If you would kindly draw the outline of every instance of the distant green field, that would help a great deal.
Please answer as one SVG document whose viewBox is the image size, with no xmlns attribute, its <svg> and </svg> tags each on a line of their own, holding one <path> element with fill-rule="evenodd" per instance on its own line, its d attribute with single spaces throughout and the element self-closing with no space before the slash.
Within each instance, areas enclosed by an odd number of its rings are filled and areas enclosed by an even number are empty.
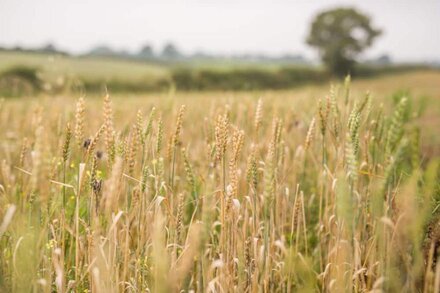
<svg viewBox="0 0 440 293">
<path fill-rule="evenodd" d="M 278 63 L 259 63 L 242 61 L 238 62 L 233 60 L 199 60 L 189 63 L 167 63 L 127 60 L 108 57 L 79 57 L 49 54 L 22 52 L 0 51 L 0 73 L 13 67 L 18 66 L 24 66 L 35 67 L 41 70 L 43 74 L 50 78 L 57 77 L 61 75 L 89 81 L 116 80 L 123 82 L 137 82 L 149 80 L 155 80 L 169 76 L 172 68 L 184 66 L 199 69 L 209 69 L 221 71 L 227 71 L 233 69 L 257 69 L 271 71 L 278 70 L 282 65 Z"/>
<path fill-rule="evenodd" d="M 0 72 L 16 66 L 23 66 L 35 67 L 39 69 L 50 78 L 60 76 L 64 76 L 83 79 L 91 81 L 104 80 L 115 80 L 135 82 L 151 79 L 157 79 L 162 78 L 168 75 L 169 71 L 166 66 L 156 64 L 114 59 L 110 58 L 84 57 L 75 57 L 59 55 L 55 55 L 32 53 L 10 52 L 4 51 L 0 53 Z"/>
</svg>

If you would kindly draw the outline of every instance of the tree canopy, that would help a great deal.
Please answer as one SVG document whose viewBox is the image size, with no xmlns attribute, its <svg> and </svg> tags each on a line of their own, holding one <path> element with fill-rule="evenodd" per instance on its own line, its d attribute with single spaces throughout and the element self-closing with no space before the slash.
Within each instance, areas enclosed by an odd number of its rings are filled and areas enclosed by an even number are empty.
<svg viewBox="0 0 440 293">
<path fill-rule="evenodd" d="M 351 73 L 357 56 L 368 47 L 372 45 L 373 41 L 381 34 L 381 30 L 373 27 L 369 17 L 351 8 L 339 8 L 322 12 L 316 16 L 311 25 L 311 28 L 307 40 L 309 45 L 318 49 L 323 62 L 332 73 L 338 76 L 342 76 Z"/>
<path fill-rule="evenodd" d="M 181 55 L 181 54 L 178 49 L 174 44 L 170 43 L 169 43 L 165 45 L 162 51 L 162 57 L 168 59 L 175 59 L 180 57 Z"/>
</svg>

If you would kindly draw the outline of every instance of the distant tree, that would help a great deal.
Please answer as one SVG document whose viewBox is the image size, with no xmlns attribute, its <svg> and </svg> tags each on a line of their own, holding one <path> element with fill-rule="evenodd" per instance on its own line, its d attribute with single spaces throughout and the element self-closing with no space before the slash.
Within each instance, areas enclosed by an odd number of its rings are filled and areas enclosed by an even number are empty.
<svg viewBox="0 0 440 293">
<path fill-rule="evenodd" d="M 139 57 L 144 58 L 153 58 L 154 56 L 154 52 L 152 46 L 148 44 L 147 44 L 143 46 L 139 52 Z"/>
<path fill-rule="evenodd" d="M 99 45 L 97 46 L 92 48 L 87 54 L 87 55 L 100 56 L 112 56 L 117 54 L 112 48 L 106 45 Z"/>
<path fill-rule="evenodd" d="M 356 58 L 362 51 L 371 46 L 376 37 L 381 34 L 381 30 L 372 27 L 369 17 L 351 8 L 340 8 L 326 11 L 317 15 L 312 23 L 309 35 L 306 41 L 309 45 L 318 49 L 323 62 L 334 75 L 341 76 L 346 75 L 352 71 Z"/>
<path fill-rule="evenodd" d="M 50 43 L 47 44 L 40 49 L 40 51 L 47 53 L 56 53 L 58 51 L 55 45 Z"/>
<path fill-rule="evenodd" d="M 181 55 L 181 54 L 175 45 L 171 43 L 169 43 L 164 46 L 161 56 L 162 55 L 163 58 L 170 59 L 175 59 L 180 57 Z"/>
<path fill-rule="evenodd" d="M 376 59 L 376 63 L 383 65 L 390 65 L 392 62 L 392 60 L 390 56 L 386 54 L 383 54 Z"/>
<path fill-rule="evenodd" d="M 115 51 L 115 55 L 121 57 L 125 57 L 129 58 L 133 56 L 132 55 L 128 50 L 124 49 L 121 50 L 116 52 Z"/>
</svg>

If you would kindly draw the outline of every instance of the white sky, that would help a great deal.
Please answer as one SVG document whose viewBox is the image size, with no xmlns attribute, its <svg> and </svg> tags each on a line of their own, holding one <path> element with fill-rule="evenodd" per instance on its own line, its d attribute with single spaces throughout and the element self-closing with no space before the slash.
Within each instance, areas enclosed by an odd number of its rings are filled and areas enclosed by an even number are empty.
<svg viewBox="0 0 440 293">
<path fill-rule="evenodd" d="M 185 52 L 190 53 L 200 49 L 214 53 L 254 53 L 258 52 L 270 54 L 293 53 L 302 53 L 309 57 L 316 57 L 314 53 L 304 42 L 311 21 L 314 15 L 321 10 L 338 6 L 350 6 L 358 8 L 371 16 L 374 24 L 384 30 L 384 34 L 368 52 L 366 56 L 376 56 L 382 53 L 389 53 L 395 60 L 402 61 L 440 60 L 440 0 L 270 0 L 119 0 L 0 0 L 0 46 L 13 45 L 40 46 L 51 41 L 61 48 L 77 53 L 85 51 L 98 44 L 108 44 L 119 49 L 137 50 L 144 42 L 149 42 L 158 50 L 166 41 L 172 41 Z"/>
</svg>

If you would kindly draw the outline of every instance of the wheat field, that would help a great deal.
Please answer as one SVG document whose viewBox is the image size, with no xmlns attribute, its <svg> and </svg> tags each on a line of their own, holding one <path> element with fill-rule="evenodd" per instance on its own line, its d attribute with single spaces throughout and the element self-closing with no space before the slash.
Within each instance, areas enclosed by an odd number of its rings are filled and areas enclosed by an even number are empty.
<svg viewBox="0 0 440 293">
<path fill-rule="evenodd" d="M 98 98 L 70 97 L 43 97 L 25 100 L 3 100 L 0 107 L 0 292 L 381 292 L 440 292 L 440 267 L 437 262 L 440 239 L 440 223 L 437 215 L 440 200 L 438 142 L 432 139 L 436 126 L 423 124 L 433 107 L 423 112 L 422 101 L 411 94 L 395 94 L 393 98 L 364 90 L 365 85 L 359 82 L 353 91 L 348 77 L 345 82 L 301 95 L 292 93 L 246 94 L 216 93 L 153 95 L 144 98 L 114 97 L 109 92 Z"/>
</svg>

